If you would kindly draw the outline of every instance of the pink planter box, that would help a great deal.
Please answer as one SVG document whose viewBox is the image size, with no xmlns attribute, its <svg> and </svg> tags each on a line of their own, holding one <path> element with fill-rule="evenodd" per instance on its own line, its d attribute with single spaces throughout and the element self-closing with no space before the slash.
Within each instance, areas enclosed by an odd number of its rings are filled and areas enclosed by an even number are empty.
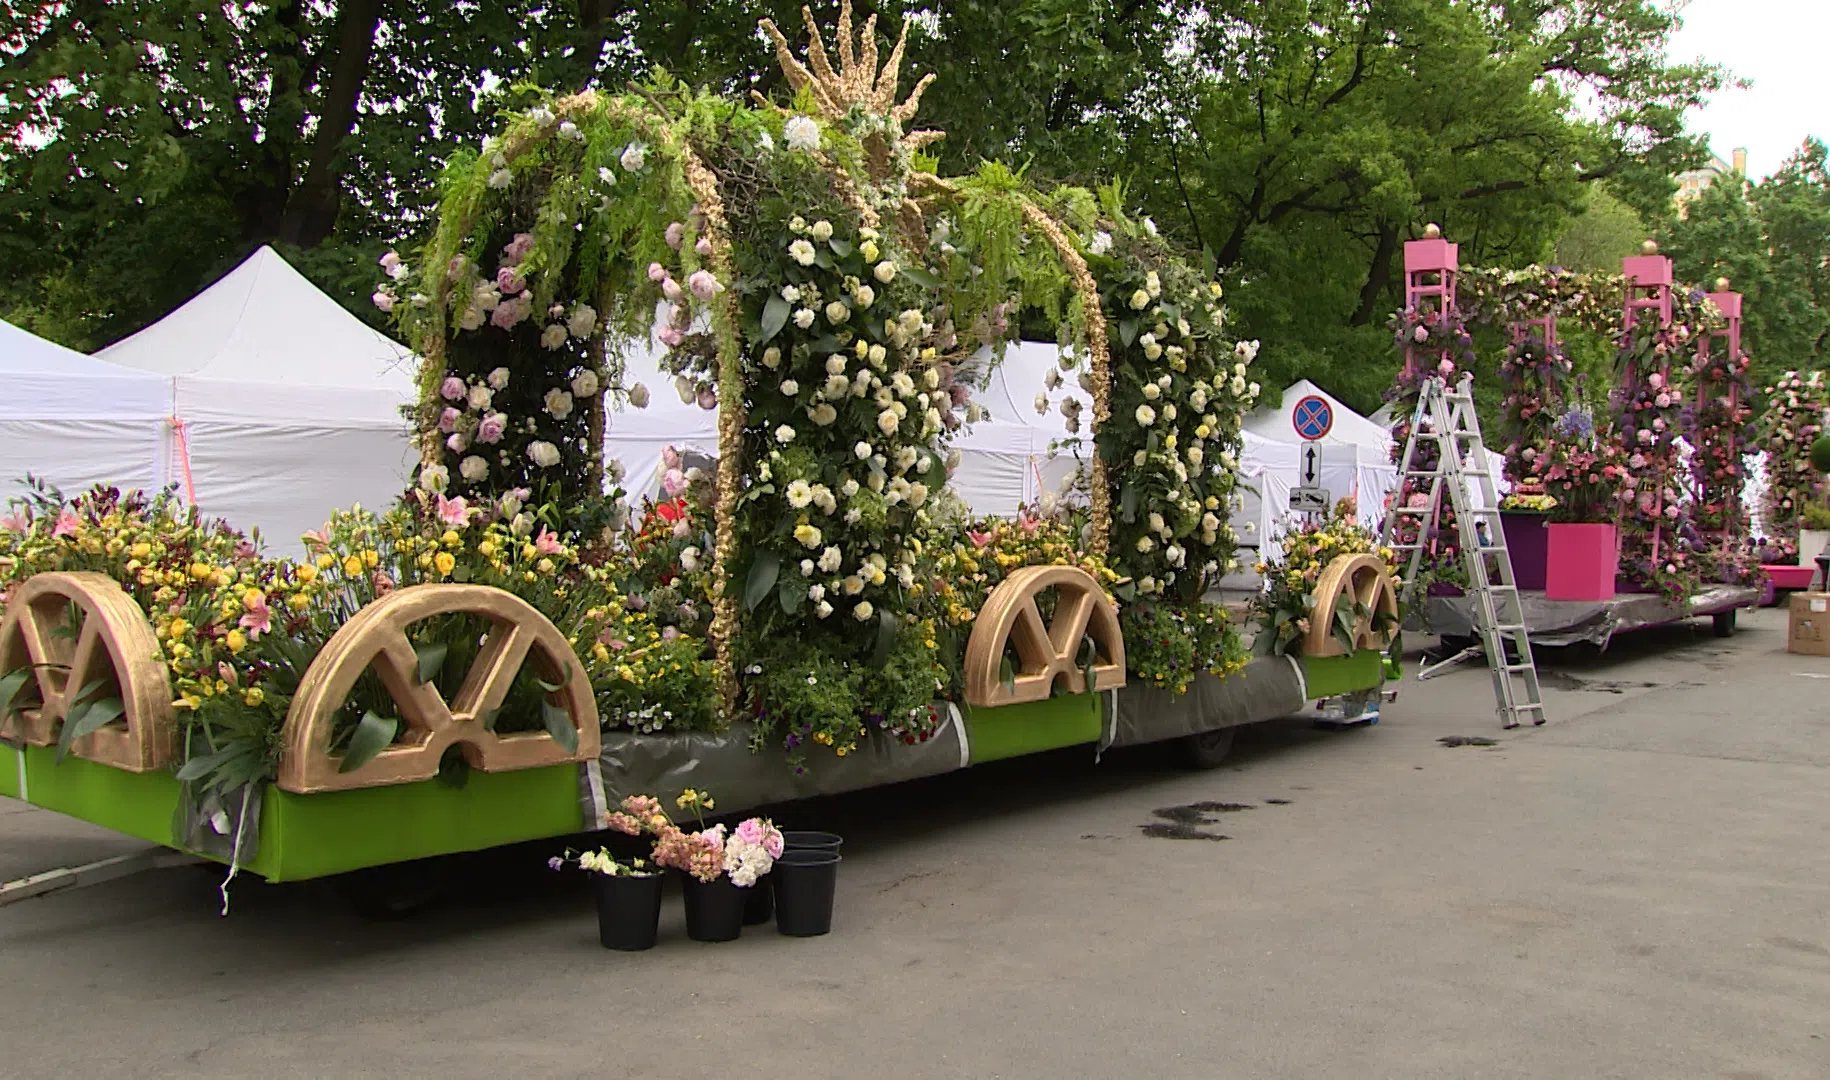
<svg viewBox="0 0 1830 1080">
<path fill-rule="evenodd" d="M 1617 528 L 1610 524 L 1585 524 L 1553 523 L 1548 525 L 1545 589 L 1546 598 L 1552 600 L 1603 601 L 1613 598 L 1619 561 L 1619 546 Z"/>
</svg>

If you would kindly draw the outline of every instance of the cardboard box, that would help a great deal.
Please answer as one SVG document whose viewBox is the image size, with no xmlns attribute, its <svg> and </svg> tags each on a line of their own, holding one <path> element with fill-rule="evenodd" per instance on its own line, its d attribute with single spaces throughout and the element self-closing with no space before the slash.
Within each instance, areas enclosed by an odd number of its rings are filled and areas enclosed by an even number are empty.
<svg viewBox="0 0 1830 1080">
<path fill-rule="evenodd" d="M 1787 651 L 1796 654 L 1830 657 L 1830 593 L 1801 592 L 1793 594 L 1790 599 L 1790 614 Z"/>
</svg>

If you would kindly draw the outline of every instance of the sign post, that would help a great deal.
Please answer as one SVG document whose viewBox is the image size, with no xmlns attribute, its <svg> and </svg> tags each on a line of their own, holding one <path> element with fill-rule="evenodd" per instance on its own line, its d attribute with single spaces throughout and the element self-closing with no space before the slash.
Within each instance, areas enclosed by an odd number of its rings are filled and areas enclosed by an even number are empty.
<svg viewBox="0 0 1830 1080">
<path fill-rule="evenodd" d="M 1329 491 L 1321 484 L 1321 448 L 1318 441 L 1328 435 L 1332 428 L 1333 420 L 1332 406 L 1325 398 L 1312 394 L 1300 399 L 1292 413 L 1293 428 L 1302 440 L 1299 476 L 1299 484 L 1291 490 L 1290 508 L 1293 512 L 1319 514 L 1327 512 L 1331 500 Z"/>
</svg>

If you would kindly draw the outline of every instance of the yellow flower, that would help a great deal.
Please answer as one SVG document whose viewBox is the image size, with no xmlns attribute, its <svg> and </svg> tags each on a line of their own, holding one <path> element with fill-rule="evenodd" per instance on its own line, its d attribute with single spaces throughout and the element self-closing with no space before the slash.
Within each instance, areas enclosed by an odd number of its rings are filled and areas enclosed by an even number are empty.
<svg viewBox="0 0 1830 1080">
<path fill-rule="evenodd" d="M 336 559 L 331 555 L 327 553 L 319 556 L 316 561 L 316 566 L 321 570 L 331 570 L 336 564 Z"/>
<path fill-rule="evenodd" d="M 530 543 L 524 543 L 521 550 L 521 557 L 525 559 L 534 559 L 538 554 L 538 550 L 534 544 Z"/>
<path fill-rule="evenodd" d="M 247 646 L 247 638 L 241 630 L 237 629 L 229 632 L 225 638 L 225 643 L 232 654 L 239 654 Z"/>
<path fill-rule="evenodd" d="M 192 578 L 199 580 L 203 580 L 212 576 L 214 572 L 211 568 L 200 562 L 193 562 L 189 568 L 189 572 Z"/>
<path fill-rule="evenodd" d="M 302 564 L 297 567 L 295 576 L 299 582 L 306 584 L 313 582 L 316 578 L 318 572 L 316 567 L 311 564 Z"/>
<path fill-rule="evenodd" d="M 311 597 L 309 593 L 305 592 L 298 592 L 287 598 L 287 606 L 294 611 L 302 611 L 309 605 Z"/>
<path fill-rule="evenodd" d="M 131 556 L 136 559 L 144 559 L 150 556 L 152 549 L 151 544 L 144 542 L 134 543 L 130 550 Z"/>
<path fill-rule="evenodd" d="M 378 552 L 373 549 L 367 549 L 362 552 L 362 556 L 363 563 L 366 568 L 373 569 L 377 567 L 379 558 Z"/>
<path fill-rule="evenodd" d="M 456 558 L 448 552 L 439 552 L 433 559 L 435 567 L 441 575 L 449 575 L 456 566 Z"/>
<path fill-rule="evenodd" d="M 364 568 L 361 560 L 353 554 L 345 558 L 342 563 L 342 569 L 345 575 L 353 578 L 361 575 Z"/>
<path fill-rule="evenodd" d="M 454 530 L 446 529 L 441 537 L 441 542 L 448 546 L 456 546 L 460 544 L 461 540 L 460 535 Z"/>
<path fill-rule="evenodd" d="M 201 704 L 201 700 L 194 694 L 185 694 L 173 702 L 174 707 L 192 710 L 199 708 Z"/>
<path fill-rule="evenodd" d="M 190 624 L 182 618 L 174 618 L 168 626 L 167 635 L 171 640 L 176 641 L 187 633 L 190 628 Z"/>
<path fill-rule="evenodd" d="M 555 567 L 551 559 L 543 558 L 536 564 L 538 570 L 543 574 L 548 574 L 552 573 Z"/>
<path fill-rule="evenodd" d="M 487 539 L 478 544 L 477 549 L 479 553 L 486 558 L 490 558 L 495 555 L 497 548 L 494 542 Z"/>
<path fill-rule="evenodd" d="M 264 691 L 259 687 L 251 687 L 243 692 L 243 698 L 244 704 L 250 707 L 259 706 L 264 700 Z"/>
</svg>

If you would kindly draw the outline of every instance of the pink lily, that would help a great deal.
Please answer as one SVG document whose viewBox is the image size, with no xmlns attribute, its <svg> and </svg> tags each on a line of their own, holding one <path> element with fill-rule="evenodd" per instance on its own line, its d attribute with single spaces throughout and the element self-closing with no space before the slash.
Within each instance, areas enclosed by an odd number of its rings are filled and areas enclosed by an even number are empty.
<svg viewBox="0 0 1830 1080">
<path fill-rule="evenodd" d="M 245 612 L 239 620 L 240 627 L 248 631 L 251 640 L 258 640 L 261 633 L 271 632 L 271 612 L 264 594 L 257 591 L 251 591 L 244 601 Z"/>
<path fill-rule="evenodd" d="M 544 526 L 535 541 L 536 550 L 541 554 L 550 555 L 564 553 L 565 547 L 561 541 Z"/>
<path fill-rule="evenodd" d="M 437 496 L 436 511 L 439 518 L 444 524 L 462 527 L 467 525 L 471 511 L 463 497 L 447 498 L 441 495 Z"/>
<path fill-rule="evenodd" d="M 993 539 L 993 534 L 989 532 L 979 532 L 968 530 L 967 535 L 976 548 L 983 548 Z"/>
<path fill-rule="evenodd" d="M 0 518 L 0 529 L 15 533 L 22 534 L 28 531 L 31 526 L 31 519 L 23 512 L 16 512 Z"/>
<path fill-rule="evenodd" d="M 60 511 L 51 535 L 55 538 L 59 538 L 74 535 L 80 526 L 80 520 L 74 513 L 66 509 Z"/>
</svg>

